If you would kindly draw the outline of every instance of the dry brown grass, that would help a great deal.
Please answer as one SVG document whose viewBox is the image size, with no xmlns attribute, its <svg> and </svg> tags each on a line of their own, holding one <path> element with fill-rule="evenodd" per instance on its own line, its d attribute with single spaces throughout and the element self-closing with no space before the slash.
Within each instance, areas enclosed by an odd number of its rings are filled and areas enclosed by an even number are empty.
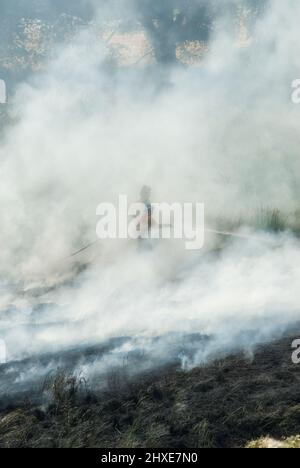
<svg viewBox="0 0 300 468">
<path fill-rule="evenodd" d="M 11 408 L 0 416 L 0 447 L 69 447 L 132 448 L 141 447 L 154 448 L 167 447 L 171 448 L 250 447 L 275 444 L 291 447 L 298 447 L 300 420 L 300 368 L 291 362 L 291 344 L 293 336 L 261 348 L 254 356 L 253 360 L 245 359 L 243 354 L 229 357 L 185 373 L 174 366 L 127 381 L 125 385 L 120 385 L 120 379 L 115 375 L 110 379 L 104 390 L 97 394 L 92 394 L 72 375 L 62 372 L 48 379 L 45 387 L 49 405 L 42 407 L 29 404 L 22 408 Z"/>
<path fill-rule="evenodd" d="M 255 449 L 299 449 L 300 447 L 300 436 L 294 436 L 296 437 L 291 437 L 284 440 L 277 440 L 270 437 L 261 438 L 248 444 L 246 448 Z"/>
</svg>

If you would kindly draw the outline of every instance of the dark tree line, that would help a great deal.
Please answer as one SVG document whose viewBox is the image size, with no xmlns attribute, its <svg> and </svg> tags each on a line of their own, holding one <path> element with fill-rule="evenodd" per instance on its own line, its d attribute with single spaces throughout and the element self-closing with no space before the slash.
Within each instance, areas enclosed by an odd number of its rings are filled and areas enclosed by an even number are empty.
<svg viewBox="0 0 300 468">
<path fill-rule="evenodd" d="M 108 15 L 112 19 L 136 22 L 141 24 L 145 30 L 152 45 L 156 58 L 159 63 L 169 64 L 176 61 L 176 49 L 178 44 L 187 41 L 208 41 L 213 30 L 214 24 L 218 17 L 224 14 L 234 17 L 239 6 L 247 7 L 252 9 L 254 18 L 262 11 L 268 0 L 101 0 L 95 1 L 86 0 L 0 0 L 0 49 L 11 43 L 22 18 L 31 19 L 39 18 L 44 21 L 54 21 L 62 14 L 78 17 L 84 21 L 92 20 L 96 7 L 99 20 L 103 17 L 104 22 Z"/>
<path fill-rule="evenodd" d="M 209 41 L 211 35 L 213 31 L 214 25 L 218 18 L 227 15 L 228 20 L 232 19 L 233 23 L 239 8 L 244 8 L 251 9 L 251 13 L 249 16 L 249 27 L 251 27 L 251 19 L 254 23 L 256 17 L 263 12 L 268 0 L 134 0 L 135 8 L 139 19 L 146 30 L 153 47 L 158 62 L 167 64 L 176 61 L 176 50 L 178 43 L 182 43 L 186 41 Z"/>
<path fill-rule="evenodd" d="M 176 52 L 177 44 L 189 40 L 197 40 L 206 41 L 209 39 L 212 22 L 211 8 L 206 3 L 193 0 L 165 0 L 161 1 L 145 0 L 136 0 L 135 2 L 138 18 L 144 27 L 148 35 L 154 50 L 156 58 L 158 62 L 167 64 L 176 61 Z"/>
</svg>

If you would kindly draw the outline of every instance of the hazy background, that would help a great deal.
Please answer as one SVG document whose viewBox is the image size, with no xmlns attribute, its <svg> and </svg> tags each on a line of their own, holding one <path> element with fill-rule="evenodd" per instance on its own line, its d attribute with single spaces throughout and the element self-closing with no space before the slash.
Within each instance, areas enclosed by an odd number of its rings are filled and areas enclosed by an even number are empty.
<svg viewBox="0 0 300 468">
<path fill-rule="evenodd" d="M 175 10 L 172 25 L 166 14 L 160 25 L 147 24 L 147 15 L 153 19 L 157 14 L 149 3 L 104 2 L 100 3 L 75 2 L 85 15 L 71 10 L 70 16 L 80 15 L 69 39 L 55 35 L 51 52 L 30 56 L 31 64 L 17 74 L 6 63 L 5 72 L 14 76 L 7 118 L 10 123 L 3 132 L 0 148 L 0 208 L 1 212 L 0 251 L 1 298 L 0 336 L 7 341 L 8 359 L 12 361 L 47 352 L 59 353 L 66 349 L 101 343 L 113 337 L 132 337 L 127 347 L 118 349 L 116 362 L 135 349 L 147 349 L 152 357 L 167 362 L 174 349 L 185 366 L 197 365 L 211 356 L 241 347 L 249 351 L 256 344 L 280 335 L 286 328 L 298 320 L 299 248 L 297 237 L 299 201 L 299 108 L 291 102 L 291 82 L 298 77 L 300 34 L 298 24 L 300 6 L 291 0 L 284 2 L 273 0 L 257 11 L 258 2 L 212 2 L 201 12 L 196 39 Z M 210 227 L 231 229 L 255 237 L 251 239 L 224 239 L 208 233 L 204 250 L 188 254 L 180 242 L 159 242 L 153 251 L 143 252 L 132 242 L 101 243 L 77 258 L 68 258 L 73 252 L 96 239 L 96 207 L 101 202 L 116 201 L 120 193 L 135 202 L 144 183 L 153 186 L 153 202 L 204 202 L 206 209 L 207 223 Z M 140 25 L 149 49 L 146 62 L 126 63 L 111 44 L 105 25 L 111 20 L 109 31 L 115 28 L 115 8 L 119 17 Z M 19 17 L 40 17 L 50 24 L 70 2 L 28 2 L 28 11 L 18 10 Z M 190 42 L 196 41 L 202 51 L 199 59 L 187 65 L 178 59 L 178 41 L 188 36 Z M 176 341 L 189 332 L 213 337 L 207 346 L 192 345 L 192 353 L 177 350 Z M 82 367 L 88 375 L 112 363 L 109 355 Z M 168 50 L 162 50 L 158 42 L 166 39 L 156 30 L 168 26 Z M 266 229 L 268 215 L 280 221 L 280 229 Z M 8 17 L 18 13 L 2 0 L 1 6 Z M 152 339 L 161 336 L 159 345 Z M 58 365 L 54 362 L 44 372 Z M 178 337 L 170 340 L 170 333 Z"/>
</svg>

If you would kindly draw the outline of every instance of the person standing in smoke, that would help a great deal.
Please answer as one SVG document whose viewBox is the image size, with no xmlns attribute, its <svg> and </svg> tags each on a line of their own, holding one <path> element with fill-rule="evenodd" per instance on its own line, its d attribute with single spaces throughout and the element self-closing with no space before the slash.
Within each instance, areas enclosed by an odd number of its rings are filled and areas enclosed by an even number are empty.
<svg viewBox="0 0 300 468">
<path fill-rule="evenodd" d="M 147 186 L 143 186 L 140 193 L 140 201 L 145 207 L 145 213 L 142 215 L 138 228 L 141 233 L 141 239 L 143 236 L 143 234 L 150 234 L 151 229 L 153 224 L 153 212 L 151 200 L 151 196 L 152 192 L 151 187 Z"/>
<path fill-rule="evenodd" d="M 151 230 L 155 228 L 160 230 L 164 227 L 172 227 L 172 224 L 162 224 L 158 223 L 154 216 L 154 206 L 151 202 L 151 196 L 152 192 L 151 187 L 147 186 L 143 186 L 140 193 L 140 203 L 145 207 L 141 215 L 137 228 L 140 233 L 139 240 L 147 240 L 151 239 Z"/>
</svg>

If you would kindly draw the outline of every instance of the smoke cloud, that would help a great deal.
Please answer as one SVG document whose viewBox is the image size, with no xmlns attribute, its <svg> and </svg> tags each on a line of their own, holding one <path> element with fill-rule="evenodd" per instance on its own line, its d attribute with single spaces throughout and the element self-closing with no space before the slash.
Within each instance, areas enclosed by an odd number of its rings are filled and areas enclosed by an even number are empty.
<svg viewBox="0 0 300 468">
<path fill-rule="evenodd" d="M 28 358 L 32 372 L 16 371 L 10 385 L 45 374 L 58 365 L 60 357 L 69 350 L 108 343 L 113 339 L 125 339 L 101 356 L 77 364 L 88 376 L 102 372 L 136 350 L 146 350 L 149 360 L 155 363 L 179 359 L 185 367 L 195 366 L 223 353 L 238 349 L 251 350 L 258 344 L 279 336 L 299 318 L 297 295 L 300 276 L 300 254 L 298 240 L 290 228 L 296 226 L 300 195 L 299 129 L 300 121 L 299 108 L 291 102 L 292 81 L 298 77 L 300 32 L 298 22 L 300 6 L 291 0 L 284 2 L 274 0 L 245 40 L 238 39 L 226 14 L 214 32 L 207 51 L 198 66 L 161 69 L 157 67 L 115 68 L 107 55 L 107 49 L 89 30 L 81 31 L 71 45 L 58 47 L 46 70 L 18 86 L 10 110 L 14 123 L 6 131 L 0 147 L 0 207 L 1 211 L 0 252 L 0 338 L 6 341 L 9 373 L 18 362 Z M 119 194 L 127 194 L 135 202 L 144 183 L 153 186 L 153 202 L 205 202 L 208 226 L 217 228 L 221 222 L 261 239 L 225 239 L 207 233 L 205 248 L 199 252 L 187 252 L 181 242 L 159 241 L 151 251 L 144 251 L 133 241 L 100 242 L 79 257 L 69 258 L 73 251 L 96 239 L 96 208 L 100 202 L 117 202 Z M 257 213 L 263 208 L 280 210 L 286 223 L 285 233 L 269 233 L 259 229 L 255 222 Z M 49 353 L 53 356 L 45 365 L 30 364 L 30 359 Z M 192 334 L 207 338 L 189 343 L 183 338 Z"/>
</svg>

